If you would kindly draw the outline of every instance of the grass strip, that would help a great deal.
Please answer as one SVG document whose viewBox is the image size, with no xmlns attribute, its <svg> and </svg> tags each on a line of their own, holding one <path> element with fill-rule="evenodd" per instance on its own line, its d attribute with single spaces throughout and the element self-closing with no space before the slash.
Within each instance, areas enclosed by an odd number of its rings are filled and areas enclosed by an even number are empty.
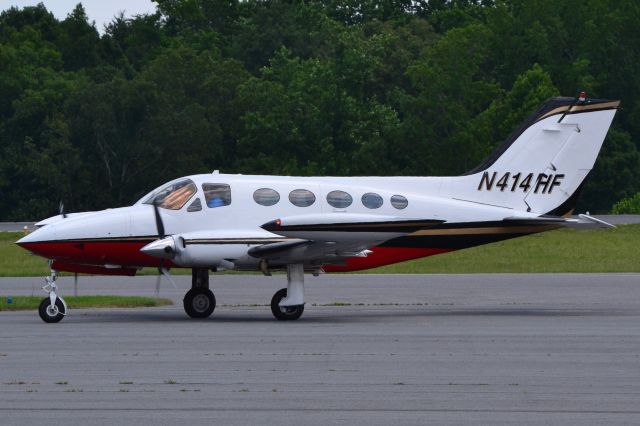
<svg viewBox="0 0 640 426">
<path fill-rule="evenodd" d="M 69 308 L 125 308 L 148 307 L 171 305 L 172 301 L 168 299 L 137 296 L 87 295 L 89 296 L 65 296 L 64 298 Z M 44 296 L 0 296 L 0 311 L 33 310 L 37 310 Z M 10 298 L 12 303 L 8 303 Z"/>
</svg>

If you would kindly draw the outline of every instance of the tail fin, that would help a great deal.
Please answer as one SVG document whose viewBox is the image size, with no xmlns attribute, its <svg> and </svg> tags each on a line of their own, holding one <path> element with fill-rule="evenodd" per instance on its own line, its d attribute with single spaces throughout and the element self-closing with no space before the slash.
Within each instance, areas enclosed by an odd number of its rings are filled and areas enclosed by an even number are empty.
<svg viewBox="0 0 640 426">
<path fill-rule="evenodd" d="M 580 100 L 564 97 L 551 98 L 518 129 L 479 166 L 465 175 L 453 179 L 452 196 L 455 198 L 543 214 L 552 213 L 560 215 L 569 214 L 575 205 L 575 200 L 586 176 L 591 171 L 620 101 L 593 99 Z"/>
</svg>

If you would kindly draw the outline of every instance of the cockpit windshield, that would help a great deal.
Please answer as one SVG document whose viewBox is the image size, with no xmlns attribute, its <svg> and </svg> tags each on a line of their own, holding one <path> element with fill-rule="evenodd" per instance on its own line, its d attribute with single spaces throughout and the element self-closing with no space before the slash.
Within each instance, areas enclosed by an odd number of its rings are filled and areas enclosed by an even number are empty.
<svg viewBox="0 0 640 426">
<path fill-rule="evenodd" d="M 181 180 L 170 183 L 158 190 L 153 192 L 143 203 L 146 204 L 156 204 L 158 207 L 173 210 L 178 210 L 182 208 L 196 192 L 197 188 L 193 181 L 189 179 L 183 179 Z"/>
</svg>

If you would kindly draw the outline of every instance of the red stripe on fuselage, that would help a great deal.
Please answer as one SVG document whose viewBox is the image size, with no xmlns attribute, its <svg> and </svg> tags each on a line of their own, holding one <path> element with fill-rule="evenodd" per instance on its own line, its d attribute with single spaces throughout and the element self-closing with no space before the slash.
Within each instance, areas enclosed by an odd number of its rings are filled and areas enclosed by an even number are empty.
<svg viewBox="0 0 640 426">
<path fill-rule="evenodd" d="M 151 241 L 50 241 L 48 242 L 21 243 L 20 246 L 38 255 L 43 257 L 68 263 L 72 263 L 92 265 L 100 265 L 109 264 L 127 266 L 143 266 L 158 267 L 159 259 L 143 253 L 139 250 Z M 171 262 L 167 261 L 165 266 L 169 267 Z"/>
</svg>

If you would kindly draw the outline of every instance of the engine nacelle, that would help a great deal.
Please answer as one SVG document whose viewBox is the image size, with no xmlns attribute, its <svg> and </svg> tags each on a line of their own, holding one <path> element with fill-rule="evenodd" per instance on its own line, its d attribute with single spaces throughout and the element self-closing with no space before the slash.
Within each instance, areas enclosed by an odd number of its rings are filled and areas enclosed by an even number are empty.
<svg viewBox="0 0 640 426">
<path fill-rule="evenodd" d="M 251 248 L 274 242 L 280 242 L 284 238 L 271 233 L 260 230 L 250 233 L 239 231 L 229 230 L 227 231 L 204 231 L 173 235 L 155 241 L 140 249 L 144 253 L 156 257 L 171 260 L 176 266 L 195 268 L 221 268 L 232 269 L 237 261 L 244 263 L 248 261 L 254 262 L 257 260 L 248 254 Z"/>
</svg>

